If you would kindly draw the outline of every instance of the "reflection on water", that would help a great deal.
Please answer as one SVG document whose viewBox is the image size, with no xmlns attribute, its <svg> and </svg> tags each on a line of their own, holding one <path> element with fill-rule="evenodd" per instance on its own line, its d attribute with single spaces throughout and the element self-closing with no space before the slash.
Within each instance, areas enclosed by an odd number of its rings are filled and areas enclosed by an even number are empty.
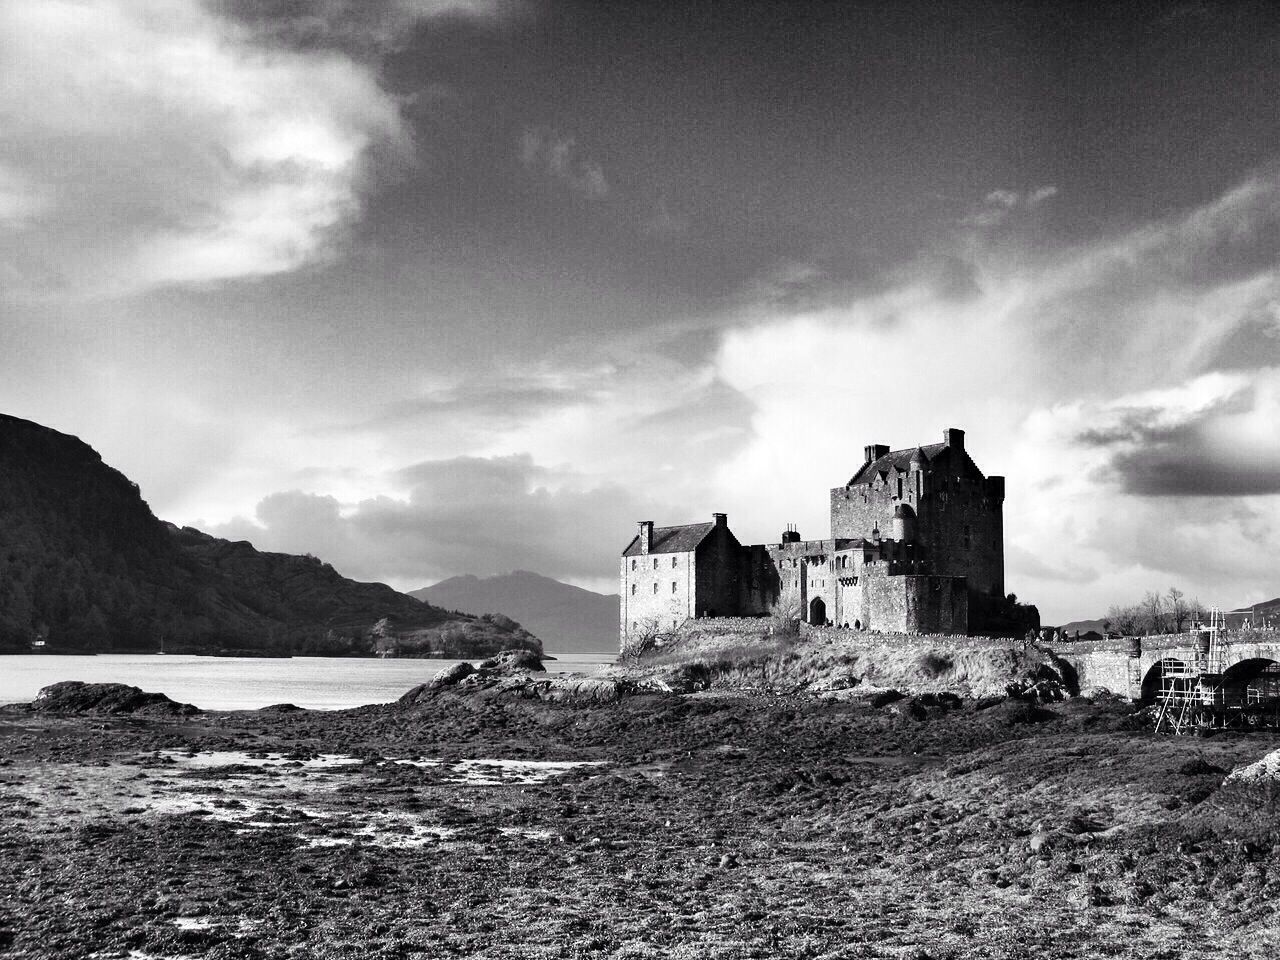
<svg viewBox="0 0 1280 960">
<path fill-rule="evenodd" d="M 252 709 L 287 702 L 310 709 L 340 709 L 395 700 L 412 687 L 461 662 L 456 660 L 363 659 L 298 657 L 285 659 L 199 657 L 182 655 L 124 655 L 62 656 L 34 655 L 0 656 L 0 704 L 33 700 L 40 688 L 62 680 L 126 683 L 207 709 Z M 615 653 L 550 653 L 558 659 L 544 663 L 549 673 L 592 672 L 613 661 Z"/>
</svg>

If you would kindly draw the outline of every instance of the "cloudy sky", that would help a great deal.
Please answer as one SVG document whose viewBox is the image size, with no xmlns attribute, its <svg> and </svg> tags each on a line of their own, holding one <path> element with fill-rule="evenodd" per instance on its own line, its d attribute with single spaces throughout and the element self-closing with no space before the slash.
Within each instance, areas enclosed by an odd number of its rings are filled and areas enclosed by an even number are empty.
<svg viewBox="0 0 1280 960">
<path fill-rule="evenodd" d="M 915 446 L 957 425 L 986 473 L 1007 475 L 1007 585 L 1054 623 L 1173 585 L 1227 607 L 1280 594 L 1280 12 L 1270 3 L 1060 4 L 572 3 L 502 0 L 0 0 L 0 409 L 82 437 L 135 481 L 158 516 L 275 549 L 319 554 L 348 575 L 412 589 L 454 574 L 530 569 L 597 589 L 613 589 L 617 556 L 640 519 L 692 523 L 724 510 L 743 542 L 771 540 L 791 521 L 808 537 L 827 535 L 827 491 L 854 473 L 866 443 Z"/>
</svg>

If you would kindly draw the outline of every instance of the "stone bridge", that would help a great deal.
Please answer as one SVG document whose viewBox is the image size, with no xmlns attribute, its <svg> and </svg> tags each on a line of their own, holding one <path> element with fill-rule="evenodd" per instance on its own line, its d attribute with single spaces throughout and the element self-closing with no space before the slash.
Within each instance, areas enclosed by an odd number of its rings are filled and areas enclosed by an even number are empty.
<svg viewBox="0 0 1280 960">
<path fill-rule="evenodd" d="M 1196 663 L 1201 634 L 1181 634 L 1086 641 L 1053 641 L 1044 645 L 1073 669 L 1080 690 L 1103 688 L 1136 700 L 1152 700 L 1159 689 L 1164 663 L 1171 660 L 1190 665 Z M 1265 673 L 1272 675 L 1280 673 L 1280 631 L 1245 630 L 1220 634 L 1214 649 L 1216 668 L 1222 670 L 1227 687 L 1243 690 Z"/>
</svg>

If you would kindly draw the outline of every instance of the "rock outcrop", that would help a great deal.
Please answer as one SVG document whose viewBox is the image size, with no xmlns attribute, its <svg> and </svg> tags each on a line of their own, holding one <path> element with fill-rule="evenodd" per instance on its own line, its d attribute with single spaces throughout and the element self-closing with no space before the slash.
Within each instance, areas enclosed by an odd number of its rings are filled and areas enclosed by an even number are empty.
<svg viewBox="0 0 1280 960">
<path fill-rule="evenodd" d="M 642 686 L 619 677 L 572 674 L 560 676 L 547 676 L 538 656 L 523 650 L 508 650 L 483 662 L 477 668 L 464 661 L 441 672 L 429 681 L 414 687 L 399 699 L 400 704 L 408 706 L 427 702 L 441 694 L 474 695 L 506 695 L 557 702 L 600 703 L 615 701 L 627 693 L 641 691 Z M 643 686 L 644 692 L 668 692 L 665 688 L 654 685 Z"/>
<path fill-rule="evenodd" d="M 175 702 L 162 693 L 146 692 L 137 687 L 118 683 L 89 683 L 78 681 L 63 681 L 41 688 L 31 707 L 38 712 L 76 714 L 91 713 L 184 716 L 200 713 L 200 709 L 191 704 Z"/>
</svg>

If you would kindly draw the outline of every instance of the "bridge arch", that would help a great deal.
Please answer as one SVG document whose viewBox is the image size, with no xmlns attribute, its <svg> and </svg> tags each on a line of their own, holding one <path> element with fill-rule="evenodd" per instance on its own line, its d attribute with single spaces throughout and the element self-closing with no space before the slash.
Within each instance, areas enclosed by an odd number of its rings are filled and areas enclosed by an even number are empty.
<svg viewBox="0 0 1280 960">
<path fill-rule="evenodd" d="M 1273 702 L 1280 698 L 1280 661 L 1266 657 L 1251 657 L 1235 662 L 1223 672 L 1223 686 L 1224 700 L 1231 705 L 1247 706 L 1253 704 Z"/>
<path fill-rule="evenodd" d="M 1167 671 L 1183 671 L 1188 667 L 1185 661 L 1171 657 L 1164 657 L 1156 662 L 1147 670 L 1142 679 L 1140 699 L 1142 703 L 1154 703 L 1161 688 Z"/>
</svg>

